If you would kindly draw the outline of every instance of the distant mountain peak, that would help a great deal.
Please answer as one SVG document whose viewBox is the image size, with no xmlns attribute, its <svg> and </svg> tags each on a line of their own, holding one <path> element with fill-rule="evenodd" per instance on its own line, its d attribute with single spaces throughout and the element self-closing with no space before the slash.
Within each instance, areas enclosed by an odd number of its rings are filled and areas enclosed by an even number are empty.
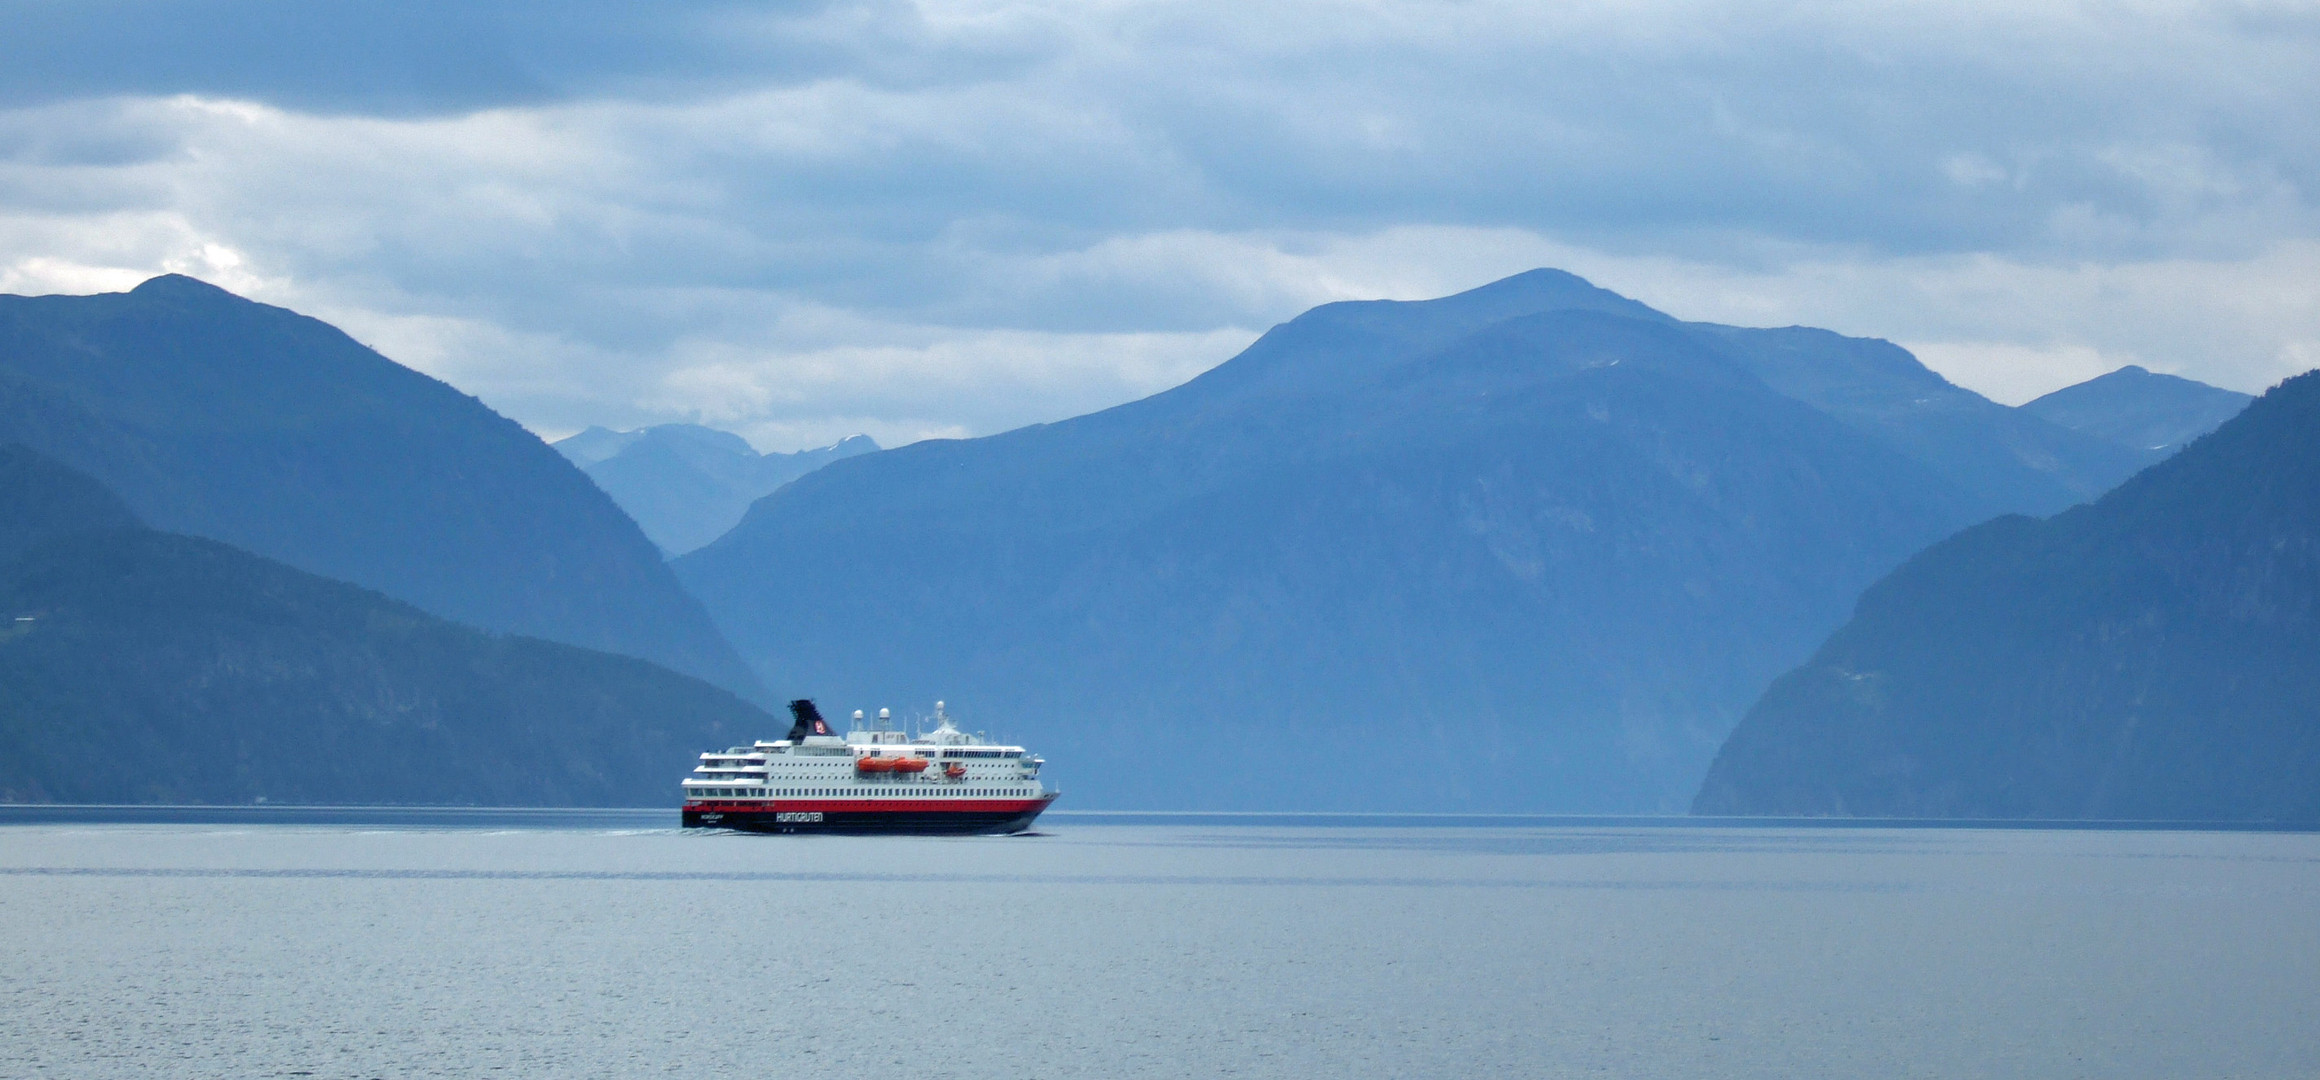
<svg viewBox="0 0 2320 1080">
<path fill-rule="evenodd" d="M 665 554 L 681 554 L 708 544 L 739 521 L 751 503 L 784 484 L 833 461 L 880 449 L 868 435 L 852 435 L 832 445 L 785 454 L 761 454 L 739 434 L 697 424 L 669 423 L 620 432 L 595 426 L 551 445 L 580 468 L 623 508 Z"/>
<path fill-rule="evenodd" d="M 251 302 L 223 288 L 197 278 L 177 273 L 168 273 L 148 279 L 130 290 L 130 295 L 150 297 L 163 296 L 229 300 L 247 303 Z"/>
<path fill-rule="evenodd" d="M 640 433 L 645 439 L 664 439 L 732 455 L 756 457 L 762 456 L 744 437 L 732 432 L 697 424 L 676 423 L 659 425 L 643 429 Z"/>
<path fill-rule="evenodd" d="M 1670 316 L 1562 270 L 1541 267 L 1462 292 L 1434 299 L 1341 301 L 1318 306 L 1272 328 L 1246 351 L 1160 398 L 1177 395 L 1300 394 L 1377 373 L 1389 367 L 1451 346 L 1461 339 L 1505 320 L 1560 311 L 1588 311 L 1654 323 L 1674 323 Z"/>
<path fill-rule="evenodd" d="M 1395 311 L 1394 320 L 1406 321 L 1411 308 L 1435 313 L 1443 322 L 1474 329 L 1511 318 L 1569 310 L 1585 310 L 1657 322 L 1674 322 L 1673 318 L 1645 304 L 1596 285 L 1575 274 L 1552 268 L 1536 268 L 1448 296 L 1421 300 L 1354 300 L 1321 305 L 1298 316 L 1291 324 L 1309 321 L 1330 322 L 1351 315 L 1361 317 L 1370 311 Z"/>
<path fill-rule="evenodd" d="M 619 431 L 593 425 L 580 432 L 550 444 L 575 464 L 584 467 L 612 457 L 644 437 L 645 430 Z"/>
<path fill-rule="evenodd" d="M 1511 309 L 1508 315 L 1541 314 L 1554 310 L 1579 309 L 1657 321 L 1674 321 L 1672 317 L 1633 299 L 1601 287 L 1576 274 L 1553 268 L 1537 268 L 1439 299 L 1421 302 L 1454 307 L 1502 307 Z"/>
<path fill-rule="evenodd" d="M 2021 406 L 2021 410 L 2081 433 L 2146 452 L 2169 453 L 2212 430 L 2239 413 L 2252 400 L 2250 396 L 2178 376 L 2153 372 L 2139 365 L 2127 365 L 2109 373 L 2048 394 Z"/>
</svg>

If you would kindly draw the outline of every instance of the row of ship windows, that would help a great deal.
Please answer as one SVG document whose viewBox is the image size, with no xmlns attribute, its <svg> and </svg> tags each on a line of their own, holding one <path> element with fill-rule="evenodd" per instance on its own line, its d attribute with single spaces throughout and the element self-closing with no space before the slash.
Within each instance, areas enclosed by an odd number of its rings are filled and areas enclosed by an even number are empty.
<svg viewBox="0 0 2320 1080">
<path fill-rule="evenodd" d="M 899 753 L 912 756 L 922 756 L 940 760 L 982 758 L 1016 759 L 1022 757 L 1023 751 L 982 750 L 978 749 L 926 751 L 922 755 L 911 747 L 899 748 Z M 736 757 L 720 755 L 704 755 L 704 760 L 713 765 L 724 765 L 729 762 L 735 764 L 765 764 L 767 759 L 759 757 Z M 887 747 L 873 752 L 882 755 Z"/>
<path fill-rule="evenodd" d="M 700 779 L 715 780 L 743 780 L 751 778 L 751 774 L 735 771 L 713 770 L 697 770 L 696 774 Z M 833 770 L 827 770 L 826 774 L 843 776 L 849 774 Z M 779 781 L 781 777 L 777 774 L 771 774 L 766 779 Z M 863 778 L 871 782 L 877 782 L 878 777 Z"/>
<path fill-rule="evenodd" d="M 1015 759 L 1022 757 L 1023 751 L 984 750 L 977 749 L 926 751 L 921 756 L 915 748 L 900 748 L 900 753 L 943 760 L 981 758 Z M 756 756 L 742 757 L 722 755 L 704 755 L 704 760 L 714 765 L 737 764 L 764 764 L 768 759 Z M 885 748 L 881 748 L 877 753 L 883 754 Z"/>
<path fill-rule="evenodd" d="M 999 789 L 963 789 L 943 788 L 903 791 L 892 789 L 779 789 L 770 791 L 756 788 L 737 788 L 733 789 L 695 789 L 695 797 L 707 799 L 757 797 L 846 797 L 864 795 L 892 797 L 898 795 L 917 797 L 933 796 L 954 797 L 979 797 L 1021 794 Z"/>
</svg>

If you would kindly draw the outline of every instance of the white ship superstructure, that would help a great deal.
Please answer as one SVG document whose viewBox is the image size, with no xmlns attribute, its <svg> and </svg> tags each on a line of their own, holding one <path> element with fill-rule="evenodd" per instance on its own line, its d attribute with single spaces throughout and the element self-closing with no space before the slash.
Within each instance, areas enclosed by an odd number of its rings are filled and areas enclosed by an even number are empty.
<svg viewBox="0 0 2320 1080">
<path fill-rule="evenodd" d="M 1003 833 L 1022 831 L 1058 796 L 1037 779 L 1043 761 L 1017 746 L 995 744 L 958 729 L 937 701 L 931 730 L 908 733 L 893 728 L 889 710 L 881 709 L 874 725 L 856 710 L 854 728 L 843 735 L 833 732 L 810 699 L 790 703 L 795 722 L 788 738 L 703 754 L 693 774 L 684 780 L 684 825 L 781 832 L 846 831 Z"/>
</svg>

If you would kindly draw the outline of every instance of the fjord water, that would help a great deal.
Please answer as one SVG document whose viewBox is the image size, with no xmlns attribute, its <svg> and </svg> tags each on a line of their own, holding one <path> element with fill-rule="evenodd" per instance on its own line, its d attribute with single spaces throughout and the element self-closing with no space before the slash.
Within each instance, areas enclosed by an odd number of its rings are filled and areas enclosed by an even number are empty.
<svg viewBox="0 0 2320 1080">
<path fill-rule="evenodd" d="M 0 1057 L 14 1076 L 182 1076 L 1336 1077 L 1609 1076 L 2289 1076 L 2320 1072 L 2320 837 L 2306 833 L 1733 827 L 1522 823 L 1470 827 L 1042 821 L 1041 835 L 1009 838 L 764 837 L 658 828 L 658 817 L 548 821 L 536 816 L 480 828 L 258 824 L 20 824 L 0 827 Z"/>
</svg>

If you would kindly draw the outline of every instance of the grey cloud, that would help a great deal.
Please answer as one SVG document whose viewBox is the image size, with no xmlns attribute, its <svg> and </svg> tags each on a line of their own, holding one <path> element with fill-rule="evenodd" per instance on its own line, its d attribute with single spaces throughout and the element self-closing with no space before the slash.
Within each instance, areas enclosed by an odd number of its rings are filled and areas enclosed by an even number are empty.
<svg viewBox="0 0 2320 1080">
<path fill-rule="evenodd" d="M 766 137 L 766 118 L 736 116 L 725 141 L 688 131 L 676 154 L 724 181 L 737 207 L 811 206 L 816 219 L 854 234 L 917 243 L 964 219 L 1027 217 L 1089 229 L 1359 229 L 1409 221 L 1529 227 L 1623 249 L 1698 247 L 1733 231 L 1912 252 L 1998 248 L 2148 253 L 2168 245 L 2249 241 L 2229 203 L 2273 189 L 2307 230 L 2320 141 L 2305 102 L 2320 94 L 2310 39 L 2277 29 L 2287 14 L 2235 8 L 1922 5 L 1767 9 L 1707 4 L 1531 5 L 914 5 L 880 1 L 791 6 L 496 3 L 322 6 L 242 0 L 238 3 L 18 4 L 0 63 L 0 92 L 15 98 L 184 91 L 389 115 L 587 100 L 698 102 L 787 89 L 819 143 Z M 1973 155 L 1997 170 L 1990 182 L 1960 183 L 1946 162 Z M 2197 169 L 2149 168 L 2172 157 Z"/>
<path fill-rule="evenodd" d="M 347 312 L 529 422 L 630 424 L 725 402 L 759 402 L 734 425 L 809 424 L 811 409 L 924 430 L 985 430 L 1130 393 L 1228 339 L 1339 296 L 1456 288 L 1543 261 L 1707 292 L 1643 297 L 1683 314 L 1709 313 L 1716 288 L 1763 298 L 1766 322 L 1846 315 L 1849 331 L 2049 350 L 2078 340 L 2118 351 L 2091 299 L 2010 302 L 1978 332 L 1955 265 L 1994 258 L 2025 288 L 2063 288 L 2038 266 L 2171 264 L 2185 269 L 2135 278 L 2172 349 L 2204 318 L 2271 320 L 2232 338 L 2247 371 L 2272 371 L 2312 329 L 2291 304 L 2241 311 L 2197 289 L 2169 302 L 2159 281 L 2196 280 L 2200 267 L 2304 266 L 2269 254 L 2315 236 L 2320 45 L 2285 7 L 1912 5 L 1136 3 L 480 4 L 323 7 L 238 3 L 1 4 L 0 131 L 0 235 L 39 238 L 0 253 L 14 280 L 87 280 L 104 269 L 229 267 L 265 296 Z M 1168 362 L 1105 376 L 1106 351 L 1127 340 Z M 880 391 L 870 376 L 913 366 L 940 395 Z M 1918 281 L 1942 298 L 1904 311 Z"/>
<path fill-rule="evenodd" d="M 731 4 L 638 4 L 591 0 L 481 0 L 364 4 L 313 3 L 285 0 L 12 0 L 0 4 L 0 19 L 11 32 L 0 40 L 0 103 L 31 105 L 91 96 L 194 94 L 248 98 L 306 110 L 418 116 L 566 99 L 625 82 L 667 82 L 715 55 L 714 15 Z"/>
<path fill-rule="evenodd" d="M 186 93 L 260 98 L 300 107 L 410 110 L 541 99 L 546 88 L 525 73 L 503 24 L 488 7 L 459 4 L 366 5 L 306 4 L 273 0 L 90 0 L 70 3 L 20 0 L 0 6 L 9 33 L 0 41 L 0 99 L 16 104 L 37 104 L 78 97 Z"/>
<path fill-rule="evenodd" d="M 843 77 L 899 88 L 998 77 L 1051 49 L 1037 23 L 1006 25 L 934 48 L 926 47 L 925 18 L 917 5 L 898 0 L 743 2 L 732 0 L 670 0 L 647 4 L 609 0 L 428 0 L 377 4 L 317 3 L 281 0 L 0 0 L 0 107 L 38 105 L 90 97 L 190 94 L 250 99 L 304 111 L 409 117 L 587 99 L 668 100 Z"/>
</svg>

